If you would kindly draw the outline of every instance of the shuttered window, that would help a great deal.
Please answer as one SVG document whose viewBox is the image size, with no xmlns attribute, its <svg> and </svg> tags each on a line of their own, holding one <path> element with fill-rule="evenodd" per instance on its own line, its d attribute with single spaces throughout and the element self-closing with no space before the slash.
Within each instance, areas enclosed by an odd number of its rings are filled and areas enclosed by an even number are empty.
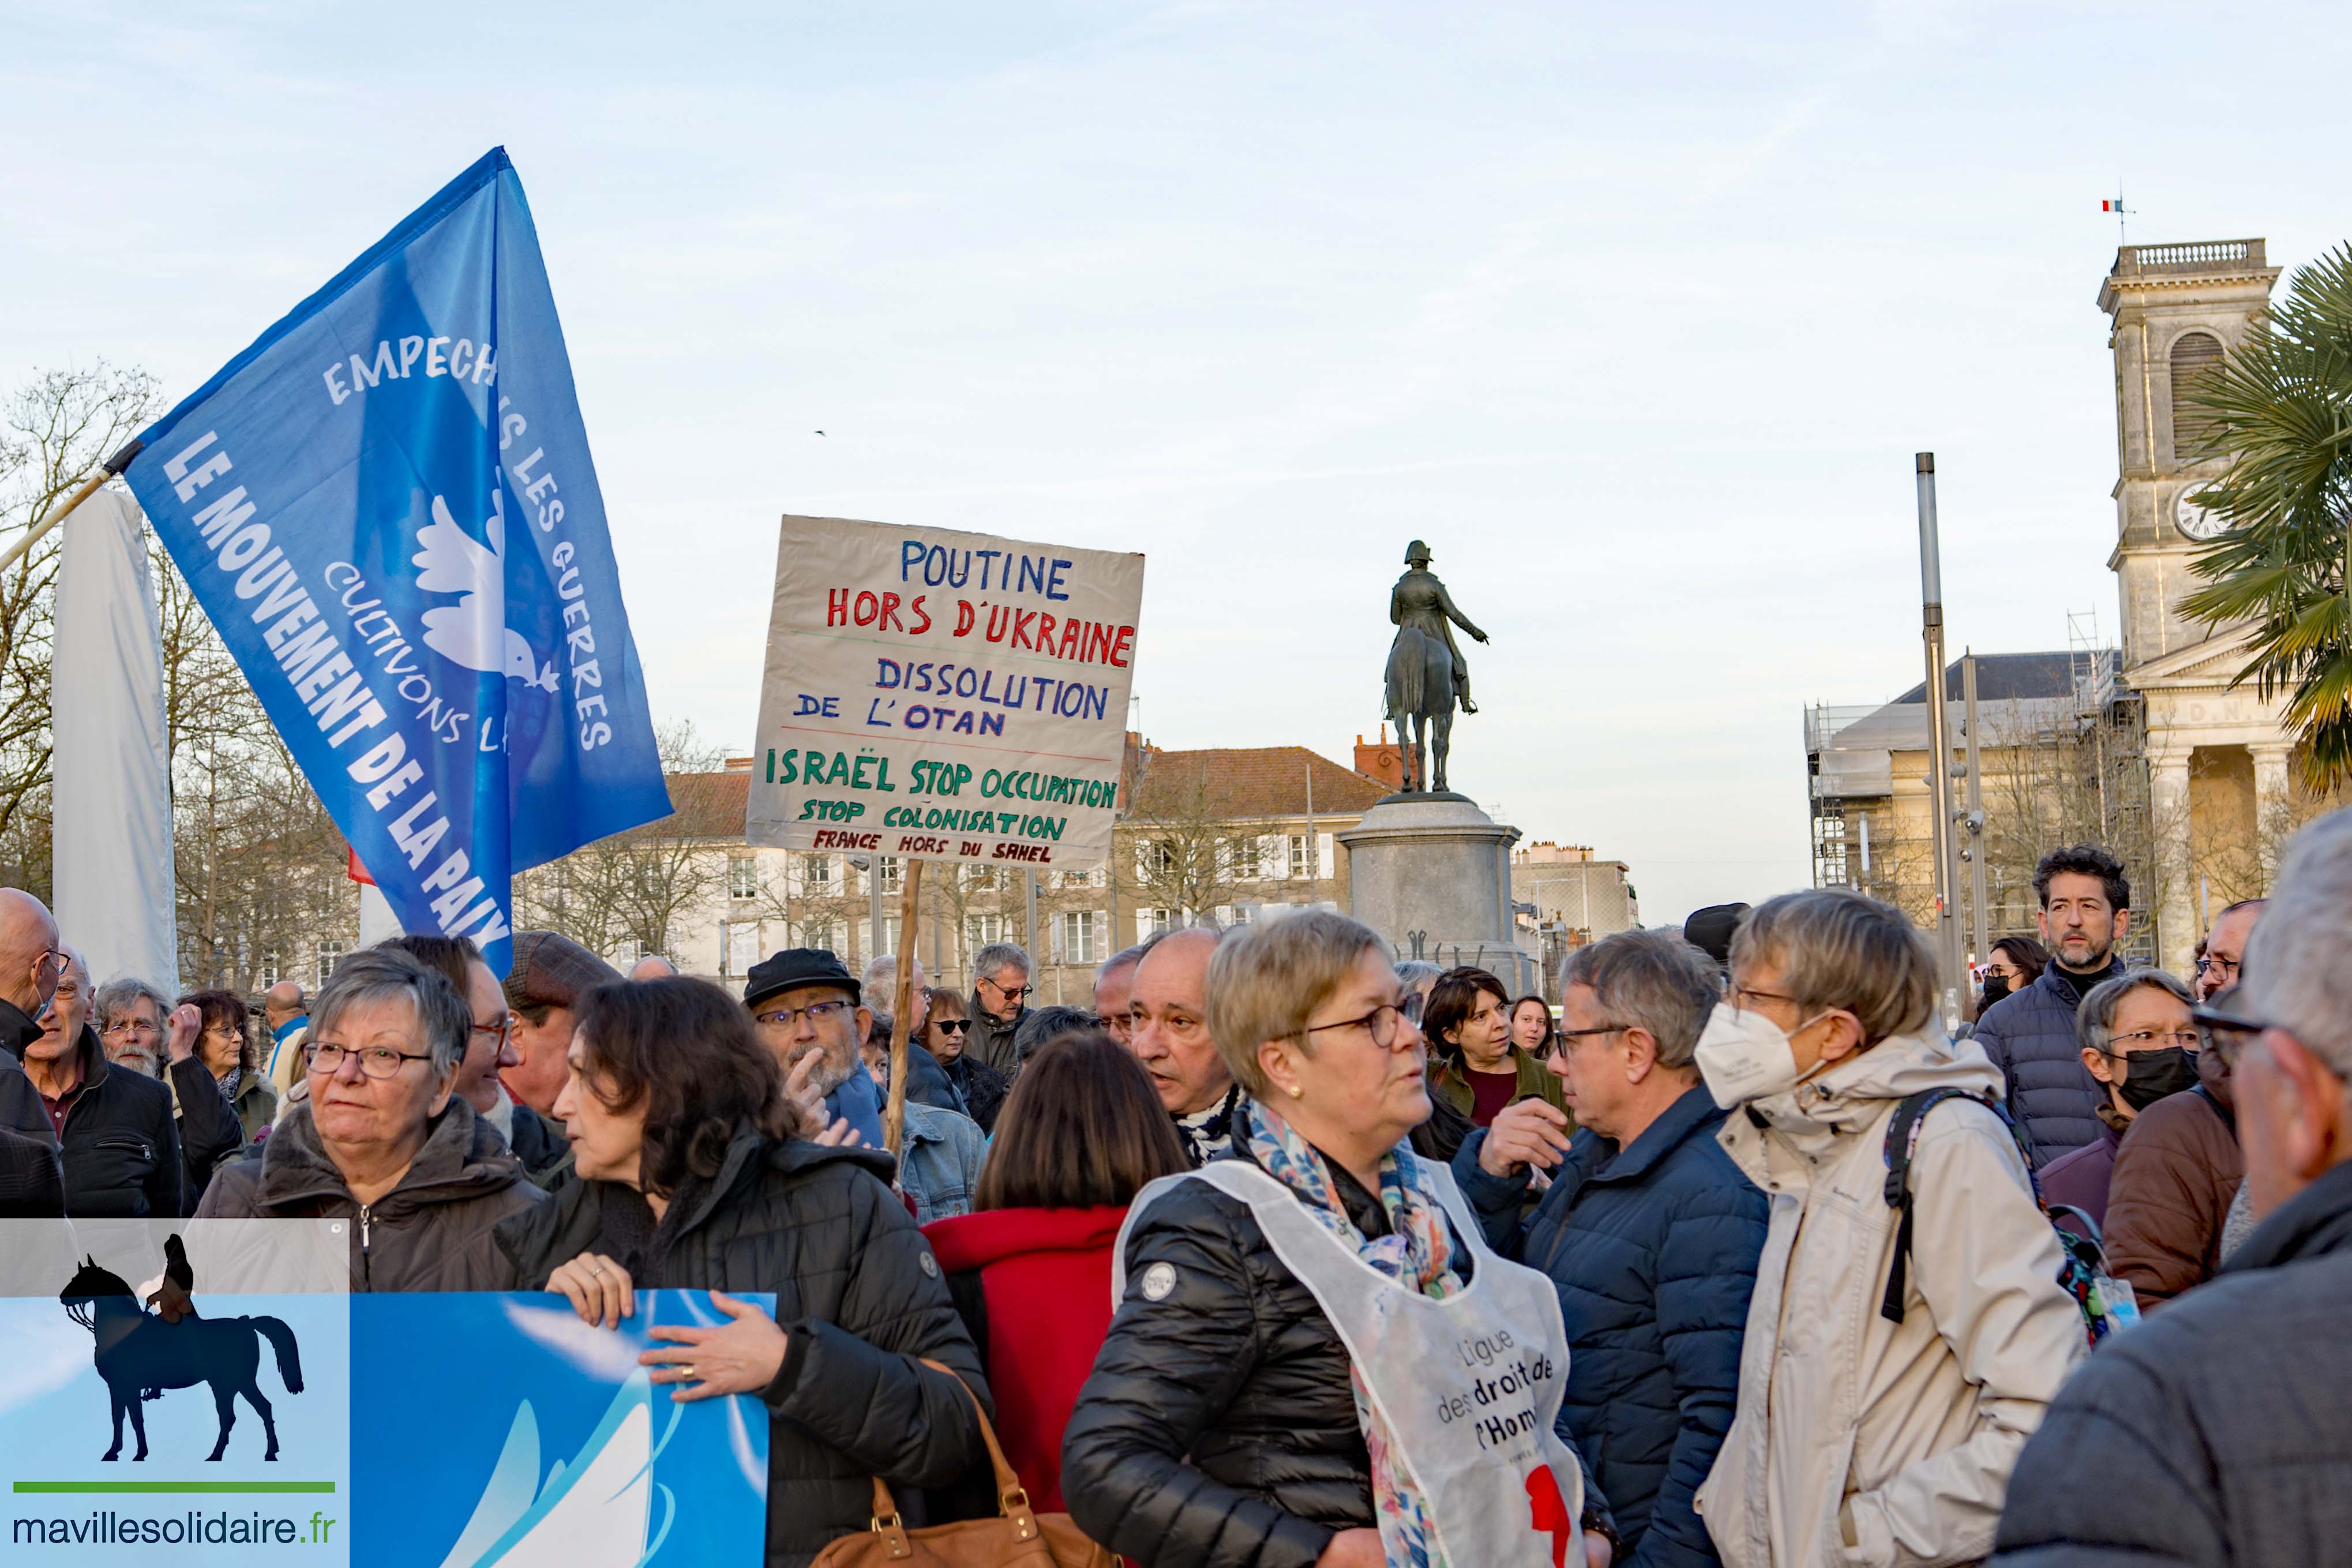
<svg viewBox="0 0 2352 1568">
<path fill-rule="evenodd" d="M 2188 463 L 2208 455 L 2202 448 L 2211 434 L 2211 418 L 2196 402 L 2200 382 L 2221 363 L 2224 350 L 2219 340 L 2208 332 L 2190 331 L 2173 342 L 2169 356 L 2174 460 Z"/>
</svg>

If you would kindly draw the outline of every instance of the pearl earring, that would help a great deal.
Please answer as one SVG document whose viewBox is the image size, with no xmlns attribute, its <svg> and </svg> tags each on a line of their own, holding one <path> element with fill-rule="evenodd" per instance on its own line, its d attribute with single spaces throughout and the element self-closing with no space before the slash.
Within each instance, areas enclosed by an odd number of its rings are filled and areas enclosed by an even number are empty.
<svg viewBox="0 0 2352 1568">
<path fill-rule="evenodd" d="M 1303 1091 L 1298 1086 L 1293 1085 L 1288 1087 L 1286 1091 L 1291 1098 L 1296 1099 L 1302 1097 Z"/>
</svg>

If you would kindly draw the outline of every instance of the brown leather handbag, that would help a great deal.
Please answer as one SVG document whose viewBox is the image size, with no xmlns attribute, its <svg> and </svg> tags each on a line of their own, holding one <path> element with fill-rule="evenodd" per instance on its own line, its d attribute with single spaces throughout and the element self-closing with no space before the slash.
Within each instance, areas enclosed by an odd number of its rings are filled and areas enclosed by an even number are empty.
<svg viewBox="0 0 2352 1568">
<path fill-rule="evenodd" d="M 925 1357 L 921 1363 L 954 1378 L 972 1400 L 995 1477 L 1001 1515 L 992 1519 L 963 1521 L 911 1530 L 904 1526 L 888 1486 L 877 1476 L 873 1480 L 874 1515 L 868 1535 L 837 1538 L 817 1556 L 813 1568 L 881 1568 L 887 1564 L 912 1564 L 916 1568 L 996 1568 L 1000 1565 L 1029 1564 L 1038 1568 L 1114 1568 L 1111 1553 L 1084 1535 L 1066 1513 L 1036 1513 L 1004 1455 L 984 1409 L 950 1368 Z"/>
</svg>

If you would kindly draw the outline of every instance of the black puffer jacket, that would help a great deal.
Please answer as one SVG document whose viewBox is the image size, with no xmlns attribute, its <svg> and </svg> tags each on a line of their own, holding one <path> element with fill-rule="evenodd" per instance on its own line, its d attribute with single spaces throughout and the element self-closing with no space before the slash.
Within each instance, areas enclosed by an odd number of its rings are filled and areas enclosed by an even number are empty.
<svg viewBox="0 0 2352 1568">
<path fill-rule="evenodd" d="M 1127 1291 L 1064 1433 L 1063 1490 L 1073 1518 L 1089 1536 L 1147 1568 L 1310 1568 L 1338 1530 L 1374 1527 L 1369 1459 L 1351 1396 L 1349 1353 L 1310 1291 L 1278 1258 L 1247 1204 L 1202 1182 L 1185 1182 L 1160 1197 L 1135 1221 L 1126 1247 Z M 1334 1164 L 1331 1173 L 1354 1225 L 1369 1237 L 1390 1229 L 1377 1199 Z M 1156 1302 L 1141 1294 L 1140 1280 L 1160 1262 L 1175 1269 L 1175 1288 Z"/>
<path fill-rule="evenodd" d="M 2077 976 L 2052 963 L 2032 985 L 1993 1005 L 1978 1022 L 1974 1038 L 2005 1077 L 2010 1114 L 2025 1134 L 2036 1171 L 2063 1154 L 2097 1141 L 2105 1132 L 2095 1110 L 2107 1100 L 2107 1090 L 2083 1066 L 2074 1023 L 2082 996 L 2103 981 L 2126 973 L 2118 958 L 2101 973 Z"/>
<path fill-rule="evenodd" d="M 718 1176 L 678 1194 L 653 1248 L 659 1260 L 633 1278 L 636 1287 L 773 1292 L 788 1343 L 781 1369 L 763 1396 L 771 1410 L 768 1568 L 803 1568 L 832 1540 L 866 1531 L 872 1519 L 872 1475 L 888 1481 L 910 1523 L 920 1519 L 921 1500 L 911 1489 L 942 1488 L 985 1458 L 972 1404 L 955 1379 L 918 1364 L 925 1356 L 950 1366 L 982 1401 L 990 1398 L 977 1352 L 956 1311 L 931 1250 L 887 1183 L 893 1163 L 880 1151 L 828 1148 L 797 1139 L 772 1142 L 747 1128 L 733 1140 Z M 585 1251 L 605 1249 L 620 1226 L 606 1206 L 643 1205 L 633 1191 L 603 1182 L 573 1180 L 544 1207 L 503 1225 L 498 1235 L 525 1289 L 541 1289 L 555 1268 Z"/>
<path fill-rule="evenodd" d="M 1009 1081 L 1004 1074 L 966 1051 L 943 1066 L 942 1070 L 962 1100 L 966 1111 L 985 1133 L 992 1135 L 998 1115 L 1009 1091 Z"/>
<path fill-rule="evenodd" d="M 161 1081 L 108 1061 L 96 1033 L 85 1024 L 76 1048 L 80 1060 L 80 1085 L 65 1111 L 61 1138 L 68 1213 L 75 1217 L 178 1219 L 183 1216 L 183 1165 L 170 1089 Z"/>
</svg>

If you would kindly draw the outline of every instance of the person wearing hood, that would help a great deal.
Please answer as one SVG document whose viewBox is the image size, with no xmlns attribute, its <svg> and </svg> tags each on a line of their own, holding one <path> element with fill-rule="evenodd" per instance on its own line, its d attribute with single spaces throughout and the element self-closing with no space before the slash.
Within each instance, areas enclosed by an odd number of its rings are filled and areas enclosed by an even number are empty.
<svg viewBox="0 0 2352 1568">
<path fill-rule="evenodd" d="M 2076 1021 L 2084 1065 L 2105 1089 L 2108 1098 L 2096 1108 L 2104 1136 L 2052 1162 L 2041 1173 L 2040 1186 L 2046 1204 L 2080 1208 L 2104 1233 L 2116 1152 L 2136 1118 L 2162 1100 L 2194 1087 L 2198 1081 L 2197 1038 L 2189 1017 L 2193 999 L 2188 987 L 2166 972 L 2147 969 L 2100 984 L 2084 997 Z"/>
<path fill-rule="evenodd" d="M 1849 890 L 1828 889 L 1781 895 L 1756 908 L 1733 942 L 1730 998 L 1712 1015 L 1694 1054 L 1707 1090 L 1730 1113 L 1717 1137 L 1733 1162 L 1768 1196 L 1769 1223 L 1742 1346 L 1736 1416 L 1696 1504 L 1727 1568 L 1788 1568 L 1972 1563 L 1990 1552 L 2016 1458 L 2087 1345 L 2078 1305 L 2057 1283 L 2063 1258 L 2012 1135 L 1997 1111 L 2003 1078 L 1973 1042 L 1951 1043 L 1936 1019 L 1937 964 L 1925 939 L 1896 909 Z M 1916 1114 L 1907 1149 L 1908 1217 L 1888 1199 L 1889 1125 L 1907 1100 L 1934 1091 L 1947 1096 Z"/>
<path fill-rule="evenodd" d="M 708 1289 L 721 1323 L 714 1328 L 658 1325 L 640 1360 L 679 1402 L 735 1394 L 757 1398 L 769 1411 L 766 1565 L 802 1568 L 835 1541 L 868 1532 L 878 1478 L 912 1517 L 925 1505 L 915 1489 L 941 1489 L 986 1458 L 974 1400 L 993 1407 L 975 1345 L 959 1316 L 938 1261 L 888 1184 L 894 1164 L 886 1151 L 813 1142 L 751 1016 L 719 988 L 697 979 L 667 978 L 597 986 L 580 999 L 570 1079 L 557 1105 L 576 1151 L 576 1176 L 547 1205 L 502 1224 L 497 1238 L 525 1289 L 560 1291 L 588 1323 L 612 1329 L 632 1314 L 636 1289 Z M 772 1291 L 773 1315 L 737 1296 Z"/>
<path fill-rule="evenodd" d="M 2096 985 L 2125 973 L 2127 967 L 2117 949 L 2130 930 L 2130 888 L 2120 863 L 2097 845 L 2079 844 L 2053 850 L 2038 862 L 2032 881 L 2040 902 L 2039 923 L 2049 947 L 2050 963 L 2032 984 L 1985 1008 L 1973 1035 L 2003 1078 L 2008 1110 L 2022 1133 L 2036 1171 L 2069 1152 L 2098 1141 L 2103 1130 L 2096 1109 L 2109 1099 L 2105 1086 L 2083 1067 L 2074 1023 L 2084 996 Z"/>
<path fill-rule="evenodd" d="M 318 996 L 307 1041 L 307 1095 L 264 1142 L 215 1171 L 196 1218 L 331 1217 L 348 1221 L 352 1291 L 493 1290 L 515 1289 L 515 1271 L 492 1237 L 497 1223 L 545 1202 L 496 1131 L 455 1090 L 474 1022 L 466 1001 L 446 977 L 405 952 L 380 945 L 345 956 Z"/>
</svg>

